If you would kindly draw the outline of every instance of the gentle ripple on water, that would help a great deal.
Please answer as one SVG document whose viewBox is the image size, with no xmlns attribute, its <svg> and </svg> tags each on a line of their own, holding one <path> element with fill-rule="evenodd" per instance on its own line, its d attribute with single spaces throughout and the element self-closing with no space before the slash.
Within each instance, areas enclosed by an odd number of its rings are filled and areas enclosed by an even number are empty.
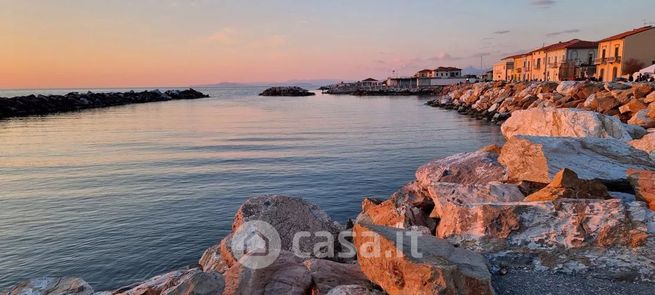
<svg viewBox="0 0 655 295">
<path fill-rule="evenodd" d="M 299 98 L 264 98 L 255 96 L 262 88 L 202 89 L 213 97 L 206 99 L 133 105 L 39 117 L 13 119 L 0 122 L 0 288 L 22 279 L 46 275 L 71 275 L 83 277 L 97 290 L 111 289 L 196 262 L 204 249 L 217 242 L 229 231 L 234 212 L 246 197 L 257 194 L 276 193 L 303 197 L 318 204 L 340 223 L 357 215 L 362 196 L 387 196 L 412 178 L 417 167 L 431 159 L 474 149 L 502 140 L 497 127 L 450 112 L 423 106 L 424 101 L 409 97 L 362 97 L 321 95 Z"/>
</svg>

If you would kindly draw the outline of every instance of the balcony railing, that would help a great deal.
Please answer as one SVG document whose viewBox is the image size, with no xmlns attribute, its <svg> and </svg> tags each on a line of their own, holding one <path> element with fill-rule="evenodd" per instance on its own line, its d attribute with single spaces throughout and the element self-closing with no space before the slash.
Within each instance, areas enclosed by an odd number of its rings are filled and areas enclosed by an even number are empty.
<svg viewBox="0 0 655 295">
<path fill-rule="evenodd" d="M 613 57 L 599 58 L 595 59 L 595 63 L 596 65 L 610 63 L 620 63 L 622 59 L 622 57 L 620 56 L 615 56 L 617 57 Z"/>
</svg>

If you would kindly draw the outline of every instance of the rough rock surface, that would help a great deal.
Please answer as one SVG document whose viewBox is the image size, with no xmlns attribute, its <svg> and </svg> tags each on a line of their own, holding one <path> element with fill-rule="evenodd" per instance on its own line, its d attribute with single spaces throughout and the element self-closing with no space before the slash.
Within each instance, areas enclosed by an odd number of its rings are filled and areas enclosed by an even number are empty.
<svg viewBox="0 0 655 295">
<path fill-rule="evenodd" d="M 626 129 L 624 125 L 619 119 L 594 112 L 571 109 L 547 109 L 535 108 L 527 110 L 515 111 L 510 118 L 502 124 L 501 130 L 506 139 L 516 135 L 548 136 L 553 137 L 583 137 L 614 138 L 626 142 L 632 140 L 632 138 Z"/>
<path fill-rule="evenodd" d="M 258 95 L 262 96 L 312 96 L 316 94 L 314 93 L 302 88 L 293 86 L 295 87 L 272 87 L 265 90 Z"/>
<path fill-rule="evenodd" d="M 257 220 L 266 222 L 272 225 L 277 231 L 281 240 L 281 250 L 293 251 L 292 245 L 294 236 L 297 232 L 304 231 L 314 233 L 324 231 L 334 234 L 335 249 L 339 249 L 336 237 L 343 228 L 342 226 L 331 220 L 329 216 L 317 206 L 307 202 L 300 198 L 275 195 L 251 197 L 243 203 L 236 213 L 233 224 L 233 232 L 243 224 L 249 221 Z M 325 242 L 325 238 L 320 236 L 312 235 L 313 236 L 301 239 L 299 245 L 299 251 L 313 253 L 314 245 Z"/>
<path fill-rule="evenodd" d="M 605 185 L 597 181 L 591 180 L 580 180 L 574 171 L 565 168 L 556 174 L 550 184 L 544 188 L 530 195 L 523 200 L 527 202 L 542 201 L 552 201 L 560 199 L 607 199 L 611 198 Z"/>
<path fill-rule="evenodd" d="M 637 170 L 632 169 L 628 171 L 628 178 L 635 191 L 636 199 L 647 203 L 651 209 L 655 211 L 655 171 Z"/>
<path fill-rule="evenodd" d="M 89 295 L 93 294 L 93 290 L 91 286 L 83 280 L 79 278 L 69 277 L 58 278 L 48 277 L 43 277 L 41 278 L 33 279 L 19 283 L 4 290 L 0 290 L 0 295 Z"/>
<path fill-rule="evenodd" d="M 655 214 L 647 208 L 643 202 L 625 203 L 617 199 L 611 200 L 568 200 L 557 202 L 524 202 L 514 203 L 480 204 L 465 206 L 449 206 L 439 224 L 437 230 L 437 236 L 468 249 L 483 252 L 494 266 L 521 267 L 543 271 L 558 271 L 570 273 L 588 273 L 594 276 L 618 279 L 622 277 L 628 277 L 632 280 L 655 280 L 655 252 L 653 248 L 655 229 Z"/>
<path fill-rule="evenodd" d="M 312 294 L 318 295 L 322 295 L 326 294 L 336 287 L 341 285 L 358 286 L 367 290 L 371 290 L 375 288 L 374 284 L 368 280 L 368 279 L 361 270 L 359 264 L 351 264 L 339 263 L 327 260 L 317 259 L 305 260 L 304 264 L 308 269 L 312 279 L 313 290 Z"/>
<path fill-rule="evenodd" d="M 494 181 L 504 181 L 506 173 L 505 169 L 498 161 L 498 152 L 500 148 L 491 146 L 484 149 L 470 153 L 461 153 L 441 159 L 434 160 L 420 167 L 416 173 L 416 178 L 420 186 L 428 186 L 433 183 L 440 182 L 456 183 L 468 185 L 469 184 L 485 184 Z"/>
<path fill-rule="evenodd" d="M 270 265 L 264 268 L 256 269 L 251 269 L 240 264 L 236 264 L 225 273 L 225 278 L 226 286 L 223 295 L 248 294 L 274 295 L 277 294 L 301 295 L 310 294 L 312 287 L 312 278 L 310 272 L 303 263 L 302 259 L 297 257 L 289 252 L 283 251 L 277 259 Z"/>
<path fill-rule="evenodd" d="M 407 232 L 387 227 L 367 224 L 358 224 L 354 226 L 355 240 L 355 245 L 358 250 L 358 261 L 363 271 L 369 279 L 379 285 L 389 294 L 483 294 L 495 294 L 491 285 L 491 275 L 488 270 L 484 257 L 471 251 L 455 247 L 446 241 L 429 236 L 405 236 L 402 242 L 396 240 L 397 234 L 407 234 Z M 411 249 L 410 242 L 411 238 L 416 240 L 419 255 Z"/>
<path fill-rule="evenodd" d="M 204 272 L 196 267 L 192 269 L 179 270 L 156 276 L 146 281 L 121 288 L 112 293 L 116 295 L 148 295 L 152 294 L 181 295 L 202 295 L 221 294 L 224 288 L 225 284 L 223 276 L 216 272 Z"/>
<path fill-rule="evenodd" d="M 326 295 L 384 295 L 385 293 L 381 291 L 375 289 L 371 289 L 358 285 L 342 285 L 334 288 L 329 291 Z"/>
<path fill-rule="evenodd" d="M 209 96 L 192 89 L 186 90 L 171 90 L 163 92 L 158 90 L 137 92 L 132 91 L 121 93 L 94 93 L 90 92 L 84 93 L 72 92 L 65 95 L 35 95 L 7 98 L 0 97 L 0 119 L 8 117 L 39 115 L 44 115 L 53 113 L 75 111 L 85 109 L 97 108 L 130 104 L 153 102 L 186 99 L 194 99 L 203 98 Z"/>
<path fill-rule="evenodd" d="M 461 205 L 485 203 L 512 202 L 522 201 L 525 197 L 517 185 L 511 184 L 505 184 L 496 182 L 492 182 L 485 185 L 465 185 L 453 183 L 433 183 L 429 188 L 430 196 L 432 196 L 434 204 L 434 208 L 430 215 L 433 218 L 440 218 L 445 214 L 444 209 L 450 204 L 457 206 Z"/>
<path fill-rule="evenodd" d="M 588 138 L 540 137 L 519 135 L 510 138 L 503 147 L 499 161 L 508 168 L 510 180 L 525 180 L 544 183 L 550 183 L 556 173 L 565 168 L 569 168 L 577 172 L 580 179 L 591 180 L 599 180 L 607 185 L 614 184 L 622 185 L 627 182 L 627 169 L 634 168 L 647 170 L 655 168 L 655 164 L 645 152 L 635 149 L 623 142 L 615 139 Z"/>
<path fill-rule="evenodd" d="M 630 141 L 629 144 L 635 148 L 643 151 L 649 154 L 653 153 L 654 150 L 655 152 L 655 133 L 648 133 L 641 138 Z"/>
</svg>

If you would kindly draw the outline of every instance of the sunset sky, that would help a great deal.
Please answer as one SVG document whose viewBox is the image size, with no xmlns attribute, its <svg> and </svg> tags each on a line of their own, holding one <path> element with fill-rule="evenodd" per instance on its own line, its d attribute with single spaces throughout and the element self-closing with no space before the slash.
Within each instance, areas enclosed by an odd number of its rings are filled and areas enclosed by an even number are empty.
<svg viewBox="0 0 655 295">
<path fill-rule="evenodd" d="M 386 78 L 395 69 L 401 74 L 410 74 L 419 69 L 441 66 L 480 67 L 480 55 L 486 68 L 500 58 L 549 43 L 575 38 L 594 40 L 648 24 L 655 24 L 654 0 L 573 1 L 555 0 L 471 0 L 395 1 L 377 0 L 275 0 L 245 1 L 177 0 L 0 0 L 0 88 L 132 87 L 143 86 L 183 86 L 223 82 L 251 82 L 320 79 L 341 79 Z"/>
</svg>

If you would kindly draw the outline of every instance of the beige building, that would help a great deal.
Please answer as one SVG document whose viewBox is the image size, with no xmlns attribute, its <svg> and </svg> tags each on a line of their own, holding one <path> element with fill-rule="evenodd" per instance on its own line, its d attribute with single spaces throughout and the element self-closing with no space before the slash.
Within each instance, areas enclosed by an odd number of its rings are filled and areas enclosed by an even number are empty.
<svg viewBox="0 0 655 295">
<path fill-rule="evenodd" d="M 602 81 L 610 81 L 622 76 L 629 75 L 631 71 L 653 64 L 655 64 L 655 27 L 651 26 L 647 26 L 606 38 L 598 42 L 598 56 L 595 61 L 596 67 L 596 77 Z"/>
<path fill-rule="evenodd" d="M 494 64 L 493 69 L 493 81 L 509 81 L 514 79 L 514 57 L 508 57 L 503 59 L 499 63 Z"/>
<path fill-rule="evenodd" d="M 524 63 L 524 73 L 521 80 L 556 81 L 572 80 L 590 77 L 595 74 L 594 62 L 597 52 L 597 43 L 595 42 L 573 39 L 568 41 L 552 44 L 535 50 L 527 54 Z"/>
</svg>

